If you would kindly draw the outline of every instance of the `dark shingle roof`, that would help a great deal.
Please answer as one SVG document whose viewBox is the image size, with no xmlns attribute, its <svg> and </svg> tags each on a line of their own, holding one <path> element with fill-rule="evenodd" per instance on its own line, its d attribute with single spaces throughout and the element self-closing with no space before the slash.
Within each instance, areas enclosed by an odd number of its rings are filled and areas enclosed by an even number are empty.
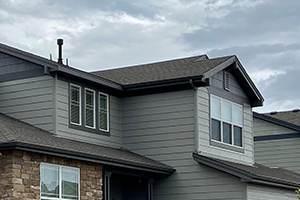
<svg viewBox="0 0 300 200">
<path fill-rule="evenodd" d="M 62 152 L 66 154 L 80 156 L 84 158 L 89 158 L 99 160 L 99 163 L 104 162 L 116 163 L 121 164 L 127 166 L 133 166 L 138 167 L 144 169 L 149 169 L 167 173 L 171 173 L 175 170 L 173 168 L 157 161 L 148 158 L 134 153 L 127 150 L 107 147 L 77 141 L 58 137 L 48 132 L 8 116 L 0 113 L 0 149 L 6 147 L 12 146 L 27 147 L 37 149 L 46 149 L 47 151 Z"/>
<path fill-rule="evenodd" d="M 143 83 L 175 79 L 183 78 L 188 77 L 194 77 L 203 75 L 206 72 L 222 63 L 230 58 L 234 57 L 232 56 L 223 57 L 212 59 L 201 59 L 205 56 L 197 56 L 179 59 L 140 65 L 115 69 L 99 71 L 91 72 L 91 73 L 123 85 L 127 85 Z"/>
<path fill-rule="evenodd" d="M 253 166 L 249 165 L 241 164 L 223 160 L 213 158 L 204 156 L 194 153 L 193 156 L 196 161 L 200 163 L 234 175 L 249 181 L 250 182 L 254 182 L 257 180 L 286 185 L 286 186 L 298 188 L 300 185 L 300 174 L 292 171 L 281 168 L 272 168 L 256 163 Z"/>
<path fill-rule="evenodd" d="M 273 118 L 281 120 L 295 125 L 300 126 L 300 112 L 295 110 L 297 112 L 293 112 L 292 110 L 290 111 L 284 111 L 276 112 L 276 114 L 272 113 L 273 114 L 269 113 L 264 113 L 264 115 L 269 116 Z"/>
</svg>

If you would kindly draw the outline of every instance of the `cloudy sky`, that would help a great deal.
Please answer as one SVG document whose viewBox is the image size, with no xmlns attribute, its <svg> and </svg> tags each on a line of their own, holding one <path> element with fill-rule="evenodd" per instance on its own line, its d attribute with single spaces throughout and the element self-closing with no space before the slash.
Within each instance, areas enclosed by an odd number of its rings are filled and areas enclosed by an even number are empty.
<svg viewBox="0 0 300 200">
<path fill-rule="evenodd" d="M 299 108 L 300 96 L 300 1 L 296 0 L 106 0 L 61 0 L 57 1 L 49 0 L 0 0 L 0 42 L 15 47 L 46 57 L 51 53 L 56 60 L 56 38 L 64 38 L 64 58 L 69 58 L 69 65 L 87 71 L 106 69 L 201 54 L 205 53 L 210 57 L 215 57 L 236 54 L 260 90 L 265 99 L 265 106 L 255 111 L 263 112 Z"/>
</svg>

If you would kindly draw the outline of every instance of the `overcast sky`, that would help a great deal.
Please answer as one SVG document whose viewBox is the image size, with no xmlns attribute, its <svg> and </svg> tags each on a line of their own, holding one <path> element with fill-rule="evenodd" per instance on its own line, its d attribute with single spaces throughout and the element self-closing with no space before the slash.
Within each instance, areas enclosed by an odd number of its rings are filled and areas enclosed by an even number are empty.
<svg viewBox="0 0 300 200">
<path fill-rule="evenodd" d="M 220 56 L 236 54 L 265 98 L 265 106 L 255 111 L 264 112 L 299 108 L 300 96 L 300 0 L 294 0 L 137 0 L 25 0 L 0 0 L 0 42 L 12 46 L 49 58 L 51 52 L 56 61 L 56 38 L 64 38 L 64 58 L 69 58 L 69 65 L 87 71 L 112 68 L 194 55 L 206 54 L 211 58 Z"/>
</svg>

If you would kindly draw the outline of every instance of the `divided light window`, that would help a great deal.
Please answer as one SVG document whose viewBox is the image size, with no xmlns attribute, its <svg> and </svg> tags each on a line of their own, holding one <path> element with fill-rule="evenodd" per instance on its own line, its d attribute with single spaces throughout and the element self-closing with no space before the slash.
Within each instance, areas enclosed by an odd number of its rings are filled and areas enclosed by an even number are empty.
<svg viewBox="0 0 300 200">
<path fill-rule="evenodd" d="M 44 200 L 79 200 L 80 192 L 79 193 L 80 188 L 79 183 L 79 169 L 77 168 L 68 167 L 57 165 L 42 163 L 40 167 L 40 177 L 41 199 Z"/>
<path fill-rule="evenodd" d="M 81 124 L 81 87 L 77 85 L 71 84 L 70 87 L 70 102 L 71 106 L 70 111 L 70 118 L 71 123 L 79 125 Z"/>
<path fill-rule="evenodd" d="M 95 128 L 95 91 L 87 88 L 85 90 L 85 126 L 91 128 Z"/>
<path fill-rule="evenodd" d="M 108 95 L 107 95 L 103 93 L 99 93 L 99 129 L 103 131 L 108 131 L 109 129 L 109 106 L 108 101 L 109 103 Z"/>
<path fill-rule="evenodd" d="M 242 147 L 242 133 L 243 121 L 242 112 L 243 108 L 242 106 L 211 95 L 211 106 L 210 104 L 211 112 L 211 136 L 212 140 L 239 147 Z"/>
</svg>

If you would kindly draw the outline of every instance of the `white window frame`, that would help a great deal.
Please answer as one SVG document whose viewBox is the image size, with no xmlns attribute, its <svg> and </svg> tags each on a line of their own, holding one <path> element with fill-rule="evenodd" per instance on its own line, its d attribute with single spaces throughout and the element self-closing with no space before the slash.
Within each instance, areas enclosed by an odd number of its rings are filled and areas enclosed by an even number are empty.
<svg viewBox="0 0 300 200">
<path fill-rule="evenodd" d="M 211 120 L 212 119 L 214 119 L 220 121 L 220 129 L 221 135 L 220 133 L 221 141 L 215 140 L 212 137 L 212 127 L 210 128 L 211 136 L 211 140 L 215 142 L 234 147 L 243 149 L 244 147 L 244 140 L 243 125 L 244 127 L 243 120 L 243 106 L 239 104 L 233 102 L 222 98 L 211 94 L 211 97 L 213 97 L 221 100 L 221 108 L 220 113 L 221 118 L 213 117 L 212 118 L 211 106 L 212 106 L 210 102 L 210 125 L 212 123 Z M 222 119 L 222 102 L 224 101 L 229 103 L 232 105 L 236 105 L 242 109 L 242 125 L 227 121 L 227 120 Z M 230 144 L 223 142 L 223 122 L 224 122 L 231 125 L 231 144 Z M 241 129 L 241 138 L 242 146 L 240 146 L 234 145 L 234 126 L 240 127 Z M 233 117 L 232 106 L 231 107 L 231 117 L 233 120 Z"/>
<path fill-rule="evenodd" d="M 98 102 L 99 100 L 98 107 L 98 112 L 99 118 L 98 116 L 99 122 L 98 121 L 99 125 L 99 129 L 100 131 L 109 132 L 109 128 L 110 128 L 109 126 L 110 122 L 109 124 L 110 119 L 109 116 L 110 118 L 109 111 L 110 110 L 109 103 L 109 95 L 101 92 L 99 92 L 98 97 Z M 100 114 L 100 95 L 103 95 L 107 97 L 107 130 L 101 129 L 100 126 L 100 119 L 101 121 Z"/>
<path fill-rule="evenodd" d="M 69 100 L 70 98 L 70 123 L 75 125 L 79 125 L 79 127 L 82 123 L 82 100 L 81 95 L 82 97 L 81 90 L 81 86 L 79 85 L 74 84 L 70 83 L 70 90 L 69 94 L 70 92 L 69 96 L 70 94 Z M 79 106 L 79 123 L 76 123 L 72 122 L 72 108 L 71 110 L 72 102 L 72 86 L 78 87 L 79 89 L 79 101 L 80 99 Z"/>
<path fill-rule="evenodd" d="M 62 168 L 67 168 L 75 170 L 77 170 L 78 174 L 78 200 L 80 200 L 80 168 L 66 166 L 54 164 L 48 163 L 43 163 L 43 161 L 40 165 L 40 199 L 59 200 L 69 200 L 71 199 L 62 198 Z M 42 175 L 41 171 L 42 165 L 47 165 L 52 166 L 59 167 L 59 198 L 47 197 L 42 197 L 41 189 L 42 184 L 42 180 L 41 175 Z"/>
<path fill-rule="evenodd" d="M 85 127 L 93 129 L 97 128 L 96 127 L 96 94 L 95 90 L 87 88 L 85 88 L 84 99 L 85 97 L 85 101 L 84 105 L 85 104 L 84 108 L 85 118 Z M 87 110 L 86 105 L 87 105 L 86 102 L 86 91 L 90 91 L 93 92 L 94 99 L 93 112 L 93 122 L 94 126 L 93 127 L 86 125 L 86 108 Z"/>
</svg>

